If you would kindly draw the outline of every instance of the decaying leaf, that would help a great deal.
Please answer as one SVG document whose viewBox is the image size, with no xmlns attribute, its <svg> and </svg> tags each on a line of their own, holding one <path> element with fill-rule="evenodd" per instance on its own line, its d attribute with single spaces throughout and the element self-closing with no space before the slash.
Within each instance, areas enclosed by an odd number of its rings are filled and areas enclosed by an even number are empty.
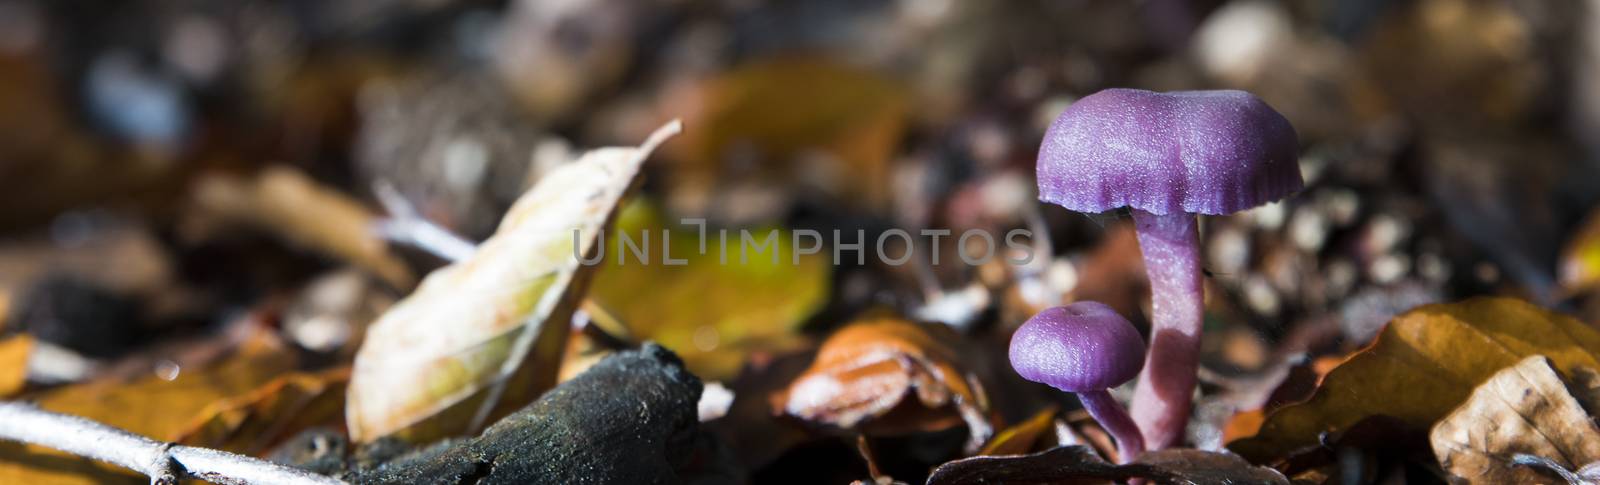
<svg viewBox="0 0 1600 485">
<path fill-rule="evenodd" d="M 824 342 L 810 368 L 773 400 L 777 411 L 809 422 L 885 435 L 945 429 L 965 421 L 970 433 L 969 446 L 974 450 L 992 435 L 992 426 L 986 417 L 988 404 L 982 389 L 975 378 L 960 363 L 960 356 L 948 341 L 956 337 L 948 327 L 916 323 L 892 317 L 881 317 L 849 324 Z M 915 401 L 905 399 L 914 394 Z"/>
<path fill-rule="evenodd" d="M 195 190 L 196 203 L 218 216 L 259 225 L 299 244 L 337 256 L 376 275 L 397 288 L 409 288 L 416 279 L 403 261 L 390 251 L 390 246 L 370 230 L 379 218 L 359 202 L 330 187 L 322 186 L 303 173 L 283 165 L 275 165 L 266 169 L 253 180 L 248 181 L 222 175 L 213 175 L 201 179 Z"/>
<path fill-rule="evenodd" d="M 0 398 L 7 397 L 21 390 L 26 383 L 27 373 L 27 363 L 33 347 L 33 339 L 26 335 L 17 335 L 0 340 Z"/>
<path fill-rule="evenodd" d="M 53 390 L 36 397 L 37 405 L 46 410 L 84 417 L 159 440 L 172 440 L 208 407 L 221 400 L 248 393 L 294 367 L 296 363 L 292 352 L 268 331 L 259 330 L 229 356 L 205 369 L 182 369 L 170 380 L 151 375 L 129 382 L 111 380 L 90 382 Z M 128 471 L 38 446 L 3 443 L 0 447 L 0 483 L 92 484 L 96 483 L 145 482 Z"/>
<path fill-rule="evenodd" d="M 370 327 L 356 358 L 348 392 L 347 423 L 352 439 L 360 443 L 407 430 L 403 437 L 419 440 L 464 432 L 523 405 L 554 384 L 576 300 L 586 290 L 590 267 L 578 260 L 598 249 L 598 234 L 611 217 L 642 164 L 654 148 L 681 129 L 675 121 L 659 129 L 638 148 L 603 148 L 587 153 L 577 161 L 550 172 L 512 206 L 494 235 L 470 258 L 436 270 L 410 295 L 395 305 Z"/>
<path fill-rule="evenodd" d="M 1568 470 L 1600 460 L 1600 431 L 1545 357 L 1532 356 L 1495 374 L 1473 391 L 1471 397 L 1433 427 L 1430 439 L 1435 454 L 1446 471 L 1471 483 L 1527 483 L 1538 478 L 1535 471 L 1525 467 L 1513 467 L 1510 461 L 1514 454 L 1530 454 L 1548 458 Z"/>
<path fill-rule="evenodd" d="M 320 372 L 297 372 L 283 375 L 248 393 L 215 402 L 208 406 L 187 426 L 173 438 L 176 443 L 221 449 L 243 454 L 254 455 L 306 428 L 338 421 L 342 416 L 345 387 L 351 371 L 347 366 Z"/>
<path fill-rule="evenodd" d="M 1600 368 L 1600 332 L 1578 321 L 1512 298 L 1476 298 L 1457 303 L 1425 305 L 1393 319 L 1372 343 L 1326 375 L 1314 395 L 1304 402 L 1288 405 L 1270 413 L 1255 436 L 1230 443 L 1230 448 L 1255 462 L 1268 461 L 1304 447 L 1316 445 L 1323 434 L 1339 432 L 1372 415 L 1392 416 L 1402 426 L 1424 431 L 1466 399 L 1474 387 L 1496 372 L 1532 355 L 1546 355 L 1556 369 L 1570 373 L 1577 367 Z"/>
<path fill-rule="evenodd" d="M 1117 465 L 1104 461 L 1090 448 L 1083 446 L 1063 446 L 1037 453 L 1006 456 L 980 456 L 948 462 L 935 469 L 927 481 L 927 485 L 955 485 L 980 483 L 1043 484 L 1100 483 L 1109 480 L 1125 480 L 1141 478 L 1165 484 L 1240 483 L 1263 484 L 1289 484 L 1285 477 L 1272 469 L 1252 466 L 1238 456 L 1190 449 L 1170 449 L 1147 452 L 1132 464 Z"/>
<path fill-rule="evenodd" d="M 752 351 L 776 352 L 797 347 L 800 341 L 797 329 L 827 298 L 831 267 L 822 253 L 794 255 L 795 244 L 791 232 L 774 229 L 750 229 L 758 241 L 745 247 L 733 230 L 724 249 L 715 231 L 706 234 L 706 252 L 699 251 L 701 239 L 696 226 L 668 227 L 654 207 L 641 200 L 620 212 L 604 249 L 608 263 L 596 274 L 590 298 L 618 319 L 631 340 L 655 340 L 680 355 L 695 374 L 708 380 L 726 380 L 735 377 Z M 647 263 L 639 261 L 618 243 L 621 234 L 636 242 L 648 235 Z M 664 264 L 666 256 L 683 263 Z M 664 255 L 661 237 L 668 234 Z M 613 265 L 611 257 L 627 259 Z"/>
<path fill-rule="evenodd" d="M 1571 238 L 1560 256 L 1559 282 L 1567 292 L 1578 292 L 1600 286 L 1600 210 L 1596 210 Z"/>
</svg>

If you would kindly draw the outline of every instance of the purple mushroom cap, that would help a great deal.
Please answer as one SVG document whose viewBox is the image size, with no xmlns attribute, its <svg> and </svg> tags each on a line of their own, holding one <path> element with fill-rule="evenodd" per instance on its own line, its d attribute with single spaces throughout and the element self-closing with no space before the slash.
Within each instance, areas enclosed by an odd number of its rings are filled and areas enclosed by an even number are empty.
<svg viewBox="0 0 1600 485">
<path fill-rule="evenodd" d="M 1011 363 L 1018 374 L 1028 380 L 1045 384 L 1067 392 L 1099 391 L 1117 386 L 1135 377 L 1143 366 L 1145 345 L 1136 329 L 1113 309 L 1099 302 L 1083 301 L 1064 306 L 1046 309 L 1028 320 L 1013 334 L 1008 352 Z"/>
<path fill-rule="evenodd" d="M 1036 162 L 1040 199 L 1079 212 L 1095 213 L 1127 206 L 1160 215 L 1178 212 L 1218 215 L 1236 212 L 1283 198 L 1304 187 L 1297 163 L 1298 135 L 1284 117 L 1251 93 L 1234 90 L 1158 92 L 1129 89 L 1107 89 L 1083 98 L 1069 106 L 1048 128 Z"/>
</svg>

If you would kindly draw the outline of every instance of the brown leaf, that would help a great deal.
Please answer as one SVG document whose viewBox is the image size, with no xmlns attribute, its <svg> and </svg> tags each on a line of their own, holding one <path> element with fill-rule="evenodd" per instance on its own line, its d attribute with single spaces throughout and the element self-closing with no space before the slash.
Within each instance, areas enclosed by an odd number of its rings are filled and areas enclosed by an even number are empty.
<svg viewBox="0 0 1600 485">
<path fill-rule="evenodd" d="M 196 203 L 215 215 L 262 226 L 298 244 L 339 257 L 370 272 L 397 288 L 410 288 L 416 277 L 401 259 L 390 251 L 390 246 L 371 229 L 379 217 L 359 202 L 331 187 L 322 185 L 301 172 L 287 166 L 275 165 L 266 169 L 254 179 L 248 181 L 221 175 L 213 175 L 200 179 L 194 193 Z"/>
<path fill-rule="evenodd" d="M 28 364 L 28 360 L 33 347 L 33 339 L 26 335 L 17 335 L 0 340 L 0 398 L 7 397 L 23 389 L 26 383 Z"/>
<path fill-rule="evenodd" d="M 927 485 L 951 485 L 981 483 L 1038 484 L 1100 483 L 1110 480 L 1147 479 L 1159 483 L 1188 484 L 1223 483 L 1289 484 L 1285 477 L 1272 469 L 1252 466 L 1236 455 L 1188 449 L 1171 449 L 1146 452 L 1133 464 L 1115 465 L 1103 460 L 1090 448 L 1083 446 L 1064 446 L 1033 454 L 1016 456 L 980 456 L 948 462 L 935 469 L 927 481 Z"/>
<path fill-rule="evenodd" d="M 243 454 L 255 455 L 302 430 L 314 426 L 340 422 L 343 416 L 344 392 L 351 372 L 347 366 L 319 372 L 297 372 L 281 376 L 250 392 L 218 401 L 208 406 L 187 426 L 176 434 L 173 440 L 183 444 L 221 449 Z"/>
<path fill-rule="evenodd" d="M 823 344 L 810 368 L 773 400 L 777 411 L 809 422 L 862 431 L 869 434 L 890 435 L 946 429 L 964 421 L 970 429 L 970 446 L 974 450 L 991 435 L 992 427 L 986 417 L 987 401 L 980 386 L 960 362 L 960 354 L 948 343 L 957 337 L 948 327 L 916 323 L 894 317 L 879 317 L 853 323 L 838 331 Z M 915 400 L 905 398 L 914 394 Z"/>
<path fill-rule="evenodd" d="M 1277 409 L 1269 414 L 1257 435 L 1231 443 L 1228 447 L 1255 462 L 1268 461 L 1316 444 L 1325 433 L 1337 433 L 1370 416 L 1385 415 L 1407 428 L 1426 429 L 1468 397 L 1474 387 L 1498 371 L 1532 355 L 1546 355 L 1558 369 L 1568 372 L 1577 367 L 1600 368 L 1595 350 L 1600 350 L 1600 332 L 1569 317 L 1553 313 L 1520 300 L 1508 298 L 1476 298 L 1457 303 L 1428 305 L 1409 311 L 1390 322 L 1373 343 L 1328 373 L 1311 399 Z"/>
<path fill-rule="evenodd" d="M 674 193 L 692 197 L 741 184 L 784 190 L 797 184 L 868 207 L 886 208 L 890 197 L 890 160 L 905 129 L 909 103 L 906 89 L 874 73 L 819 59 L 787 58 L 745 65 L 702 83 L 678 98 L 692 104 L 680 108 L 692 114 L 686 123 L 696 127 L 679 142 L 665 147 L 684 164 L 669 174 Z M 740 207 L 719 207 L 710 200 L 696 200 L 677 208 L 700 214 L 705 210 L 738 211 Z M 739 173 L 737 158 L 752 156 L 761 160 L 759 173 Z"/>
<path fill-rule="evenodd" d="M 1535 472 L 1525 467 L 1513 467 L 1509 461 L 1513 454 L 1530 454 L 1548 458 L 1568 470 L 1600 460 L 1600 431 L 1544 356 L 1532 356 L 1500 371 L 1476 388 L 1469 399 L 1433 427 L 1430 438 L 1434 452 L 1446 471 L 1471 483 L 1525 483 L 1537 479 Z"/>
<path fill-rule="evenodd" d="M 1105 303 L 1124 315 L 1137 315 L 1142 312 L 1140 302 L 1146 286 L 1143 260 L 1132 224 L 1123 223 L 1110 226 L 1100 244 L 1084 257 L 1078 268 L 1078 284 L 1072 291 L 1069 301 L 1097 301 Z"/>
<path fill-rule="evenodd" d="M 1434 117 L 1431 121 L 1457 124 L 1467 122 L 1504 123 L 1524 114 L 1545 85 L 1537 56 L 1529 51 L 1537 46 L 1533 27 L 1510 5 L 1494 2 L 1461 2 L 1449 0 L 1426 0 L 1411 3 L 1380 17 L 1363 43 L 1360 60 L 1384 91 L 1406 111 Z"/>
<path fill-rule="evenodd" d="M 152 229 L 141 225 L 131 224 L 94 231 L 82 244 L 68 246 L 59 244 L 48 236 L 39 236 L 9 239 L 0 249 L 0 311 L 11 305 L 20 305 L 20 301 L 7 304 L 4 300 L 21 297 L 12 293 L 49 274 L 62 274 L 92 282 L 121 293 L 156 297 L 176 279 L 167 250 Z M 0 313 L 0 320 L 5 320 L 10 312 Z"/>
</svg>

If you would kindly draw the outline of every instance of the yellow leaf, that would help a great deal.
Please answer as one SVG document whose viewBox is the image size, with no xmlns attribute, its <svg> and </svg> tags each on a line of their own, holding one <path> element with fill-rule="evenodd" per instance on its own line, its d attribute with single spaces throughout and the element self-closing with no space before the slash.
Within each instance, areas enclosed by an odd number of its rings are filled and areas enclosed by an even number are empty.
<svg viewBox="0 0 1600 485">
<path fill-rule="evenodd" d="M 1415 429 L 1426 429 L 1468 397 L 1473 388 L 1496 372 L 1530 355 L 1547 355 L 1559 371 L 1568 372 L 1577 367 L 1599 368 L 1600 333 L 1580 322 L 1513 298 L 1477 298 L 1457 303 L 1429 305 L 1413 309 L 1390 322 L 1373 343 L 1328 373 L 1313 396 L 1305 402 L 1285 406 L 1269 414 L 1257 435 L 1230 443 L 1229 448 L 1258 463 L 1316 443 L 1321 433 L 1337 433 L 1371 415 L 1388 415 Z"/>
<path fill-rule="evenodd" d="M 1600 286 L 1600 209 L 1596 209 L 1575 235 L 1570 240 L 1560 256 L 1559 277 L 1560 283 L 1567 292 L 1580 292 Z"/>
<path fill-rule="evenodd" d="M 1530 483 L 1543 479 L 1539 473 L 1529 468 L 1512 466 L 1508 458 L 1517 452 L 1544 457 L 1569 470 L 1600 461 L 1600 431 L 1544 356 L 1532 356 L 1500 371 L 1474 390 L 1468 400 L 1435 425 L 1430 435 L 1431 445 L 1442 467 L 1452 474 L 1477 484 Z"/>
<path fill-rule="evenodd" d="M 248 392 L 296 366 L 292 352 L 267 333 L 263 332 L 246 342 L 229 357 L 208 369 L 182 371 L 171 381 L 152 376 L 131 382 L 97 381 L 57 389 L 38 397 L 37 404 L 43 409 L 87 418 L 158 440 L 172 440 L 193 419 L 214 402 Z M 37 483 L 66 484 L 128 481 L 132 483 L 149 482 L 128 471 L 42 447 L 7 442 L 0 445 L 0 483 L 32 484 Z"/>
<path fill-rule="evenodd" d="M 16 335 L 0 341 L 0 398 L 7 397 L 23 389 L 26 382 L 27 372 L 27 363 L 33 347 L 33 339 L 26 335 Z"/>
<path fill-rule="evenodd" d="M 1040 437 L 1054 432 L 1055 419 L 1058 409 L 1050 405 L 1023 422 L 998 432 L 977 454 L 981 456 L 998 455 L 1020 455 L 1033 452 Z"/>
<path fill-rule="evenodd" d="M 623 209 L 604 249 L 607 260 L 596 276 L 591 298 L 624 324 L 629 338 L 655 341 L 679 354 L 693 373 L 708 380 L 729 380 L 737 375 L 751 351 L 781 351 L 798 345 L 797 328 L 824 303 L 827 296 L 831 269 L 823 253 L 796 255 L 792 233 L 774 228 L 749 229 L 754 243 L 741 249 L 740 231 L 729 229 L 726 248 L 715 229 L 708 229 L 705 254 L 700 254 L 698 226 L 671 227 L 665 255 L 661 238 L 667 227 L 654 207 L 642 201 Z M 629 251 L 625 260 L 616 260 L 629 250 L 618 246 L 620 234 L 635 242 L 649 234 L 648 263 L 641 262 Z M 683 261 L 682 265 L 665 265 L 666 257 Z M 762 248 L 770 234 L 774 242 Z"/>
<path fill-rule="evenodd" d="M 360 443 L 404 431 L 401 437 L 420 441 L 466 432 L 528 402 L 554 384 L 577 296 L 584 293 L 591 267 L 580 264 L 579 257 L 597 249 L 597 235 L 606 224 L 646 158 L 656 146 L 681 129 L 675 121 L 659 129 L 639 148 L 600 148 L 550 172 L 512 206 L 495 233 L 469 258 L 432 272 L 414 292 L 388 310 L 371 326 L 355 360 L 347 397 L 346 420 L 352 439 Z"/>
</svg>

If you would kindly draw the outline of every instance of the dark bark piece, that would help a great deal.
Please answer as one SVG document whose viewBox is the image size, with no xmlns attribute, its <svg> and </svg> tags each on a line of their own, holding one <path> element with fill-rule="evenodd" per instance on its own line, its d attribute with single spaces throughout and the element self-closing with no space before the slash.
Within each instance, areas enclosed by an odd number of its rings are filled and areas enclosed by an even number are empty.
<svg viewBox="0 0 1600 485">
<path fill-rule="evenodd" d="M 518 484 L 683 483 L 690 467 L 699 466 L 713 445 L 699 427 L 696 406 L 703 387 L 699 379 L 687 371 L 676 354 L 649 342 L 643 348 L 611 356 L 579 376 L 553 389 L 534 403 L 489 427 L 481 436 L 455 444 L 436 454 L 425 454 L 388 464 L 353 480 L 363 484 Z"/>
<path fill-rule="evenodd" d="M 1238 456 L 1190 449 L 1169 449 L 1145 453 L 1133 464 L 1117 465 L 1104 461 L 1089 448 L 1081 446 L 1062 446 L 1034 454 L 1003 456 L 982 456 L 953 461 L 938 467 L 929 478 L 927 485 L 986 484 L 1054 484 L 1103 483 L 1108 480 L 1122 481 L 1134 478 L 1143 478 L 1159 484 L 1201 484 L 1220 483 L 1243 484 L 1289 484 L 1288 480 L 1276 471 L 1251 465 Z"/>
</svg>

